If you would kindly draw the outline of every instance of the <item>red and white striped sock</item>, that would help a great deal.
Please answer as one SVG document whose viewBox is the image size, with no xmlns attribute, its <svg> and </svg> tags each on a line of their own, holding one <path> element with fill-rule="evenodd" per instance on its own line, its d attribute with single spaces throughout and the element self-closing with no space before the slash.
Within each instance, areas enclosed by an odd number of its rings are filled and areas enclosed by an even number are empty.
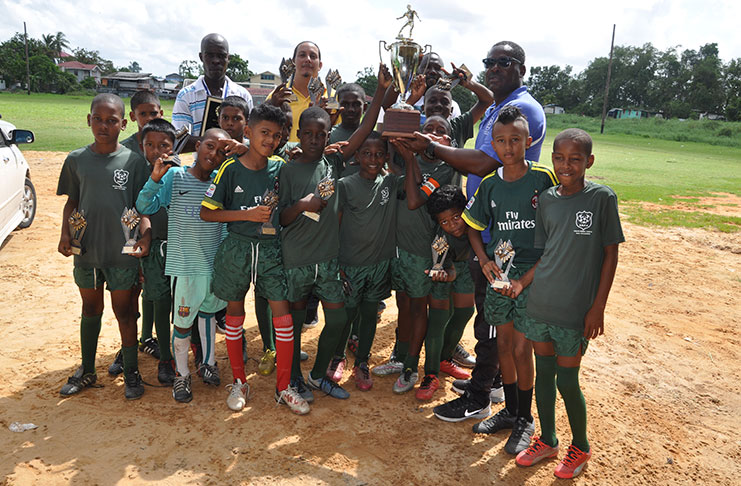
<svg viewBox="0 0 741 486">
<path fill-rule="evenodd" d="M 246 378 L 244 368 L 244 364 L 242 351 L 243 327 L 245 316 L 238 316 L 226 315 L 225 332 L 227 350 L 229 359 L 233 374 L 235 380 L 240 379 L 242 383 L 246 383 Z"/>
<path fill-rule="evenodd" d="M 279 392 L 284 390 L 289 386 L 291 375 L 291 369 L 293 357 L 294 338 L 293 329 L 293 321 L 290 314 L 277 317 L 273 317 L 273 323 L 275 330 L 276 356 L 276 368 L 277 388 Z"/>
</svg>

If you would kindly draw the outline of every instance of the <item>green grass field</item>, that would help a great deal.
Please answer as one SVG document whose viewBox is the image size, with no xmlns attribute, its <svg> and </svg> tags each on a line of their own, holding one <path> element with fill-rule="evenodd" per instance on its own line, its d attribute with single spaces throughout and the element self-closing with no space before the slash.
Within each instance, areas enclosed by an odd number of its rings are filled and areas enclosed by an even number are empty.
<svg viewBox="0 0 741 486">
<path fill-rule="evenodd" d="M 599 134 L 599 119 L 570 115 L 548 116 L 548 132 L 541 156 L 541 162 L 550 166 L 550 153 L 554 136 L 563 128 L 577 126 L 590 132 L 594 139 L 595 166 L 588 171 L 588 177 L 612 187 L 618 193 L 622 211 L 633 222 L 646 225 L 700 227 L 728 232 L 741 231 L 741 216 L 719 216 L 705 212 L 696 199 L 682 199 L 683 205 L 697 206 L 697 211 L 670 209 L 678 201 L 676 197 L 690 198 L 719 193 L 727 193 L 741 196 L 741 124 L 709 121 L 647 120 L 609 120 L 604 135 Z M 90 143 L 91 137 L 86 121 L 91 97 L 38 94 L 33 95 L 0 93 L 0 115 L 18 127 L 33 130 L 37 139 L 28 149 L 61 151 L 66 152 Z M 669 207 L 651 211 L 643 206 L 643 201 Z M 166 119 L 170 117 L 173 100 L 163 102 Z M 124 135 L 134 134 L 135 124 L 131 123 Z M 473 146 L 472 140 L 466 146 Z"/>
</svg>

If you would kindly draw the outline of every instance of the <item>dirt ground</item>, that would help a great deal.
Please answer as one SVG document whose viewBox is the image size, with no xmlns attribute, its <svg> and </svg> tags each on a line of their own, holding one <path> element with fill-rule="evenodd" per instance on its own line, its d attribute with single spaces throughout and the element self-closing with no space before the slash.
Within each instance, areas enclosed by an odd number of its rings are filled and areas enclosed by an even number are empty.
<svg viewBox="0 0 741 486">
<path fill-rule="evenodd" d="M 343 381 L 352 395 L 348 402 L 318 396 L 308 416 L 299 417 L 276 405 L 272 397 L 275 375 L 259 377 L 255 358 L 246 365 L 253 396 L 242 413 L 230 413 L 224 402 L 228 391 L 194 380 L 194 400 L 189 404 L 174 403 L 169 389 L 148 387 L 141 401 L 124 401 L 122 378 L 111 378 L 105 371 L 119 345 L 118 331 L 108 304 L 98 350 L 99 387 L 63 400 L 58 390 L 79 364 L 79 297 L 72 278 L 72 261 L 56 253 L 63 199 L 54 195 L 64 153 L 26 152 L 38 194 L 38 211 L 32 227 L 13 233 L 0 250 L 0 290 L 2 345 L 0 359 L 0 485 L 107 484 L 402 484 L 564 484 L 553 476 L 554 460 L 528 469 L 518 468 L 502 448 L 508 435 L 478 436 L 471 432 L 472 421 L 447 424 L 433 417 L 432 407 L 455 397 L 448 377 L 432 403 L 420 404 L 411 393 L 398 397 L 391 392 L 393 377 L 377 379 L 371 392 L 358 392 L 348 370 Z M 623 222 L 627 242 L 621 246 L 619 267 L 606 314 L 606 335 L 591 344 L 580 374 L 587 401 L 593 458 L 576 484 L 624 485 L 655 484 L 701 484 L 738 485 L 741 476 L 740 393 L 741 236 L 696 230 L 644 228 Z M 392 348 L 396 314 L 392 299 L 378 330 L 370 365 L 381 363 Z M 254 318 L 246 322 L 250 357 L 260 357 L 261 345 Z M 223 336 L 219 335 L 216 352 L 224 383 L 231 379 Z M 140 355 L 140 368 L 146 381 L 156 383 L 156 360 Z M 557 408 L 559 437 L 569 444 L 568 423 L 560 399 Z M 303 333 L 304 348 L 313 358 L 320 328 Z M 37 423 L 37 429 L 16 434 L 7 428 L 14 421 Z M 474 342 L 470 325 L 463 342 L 471 350 Z"/>
</svg>

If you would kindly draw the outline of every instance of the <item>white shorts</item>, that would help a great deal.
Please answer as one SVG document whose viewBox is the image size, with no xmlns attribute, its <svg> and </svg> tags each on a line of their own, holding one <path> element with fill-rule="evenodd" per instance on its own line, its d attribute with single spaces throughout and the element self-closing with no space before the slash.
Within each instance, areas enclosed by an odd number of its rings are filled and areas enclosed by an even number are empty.
<svg viewBox="0 0 741 486">
<path fill-rule="evenodd" d="M 225 308 L 227 303 L 214 295 L 211 290 L 212 276 L 196 276 L 194 277 L 172 277 L 173 313 L 173 322 L 176 327 L 187 329 L 191 327 L 195 318 L 200 311 L 209 315 Z"/>
</svg>

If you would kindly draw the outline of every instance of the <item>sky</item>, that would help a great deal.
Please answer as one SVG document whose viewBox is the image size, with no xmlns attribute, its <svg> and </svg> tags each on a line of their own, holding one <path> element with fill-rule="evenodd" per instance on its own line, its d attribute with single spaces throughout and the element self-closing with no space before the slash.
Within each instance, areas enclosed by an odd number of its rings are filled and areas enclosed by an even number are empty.
<svg viewBox="0 0 741 486">
<path fill-rule="evenodd" d="M 119 67 L 136 60 L 144 71 L 160 76 L 176 72 L 181 60 L 198 60 L 200 39 L 208 33 L 217 32 L 227 37 L 231 52 L 249 60 L 249 68 L 256 73 L 267 71 L 277 73 L 281 57 L 290 57 L 296 43 L 311 39 L 322 49 L 322 78 L 330 68 L 338 69 L 344 81 L 353 81 L 364 67 L 379 65 L 378 40 L 393 42 L 404 21 L 395 19 L 403 14 L 409 1 L 274 0 L 270 1 L 236 0 L 213 1 L 179 0 L 175 2 L 87 0 L 83 10 L 79 2 L 64 0 L 0 0 L 4 20 L 0 24 L 0 42 L 23 30 L 23 21 L 27 22 L 29 36 L 40 39 L 43 34 L 63 31 L 72 46 L 95 50 Z M 594 57 L 609 55 L 612 24 L 616 24 L 616 45 L 642 45 L 649 42 L 661 50 L 677 46 L 681 49 L 698 49 L 703 44 L 716 42 L 723 61 L 741 57 L 741 36 L 737 34 L 741 2 L 704 0 L 623 0 L 615 2 L 531 0 L 527 2 L 513 2 L 510 10 L 498 0 L 478 1 L 425 0 L 411 4 L 422 20 L 415 23 L 413 39 L 421 45 L 430 44 L 446 63 L 465 64 L 475 74 L 483 69 L 482 60 L 493 43 L 503 40 L 515 41 L 526 51 L 526 66 L 572 65 L 575 73 L 584 69 Z"/>
</svg>

